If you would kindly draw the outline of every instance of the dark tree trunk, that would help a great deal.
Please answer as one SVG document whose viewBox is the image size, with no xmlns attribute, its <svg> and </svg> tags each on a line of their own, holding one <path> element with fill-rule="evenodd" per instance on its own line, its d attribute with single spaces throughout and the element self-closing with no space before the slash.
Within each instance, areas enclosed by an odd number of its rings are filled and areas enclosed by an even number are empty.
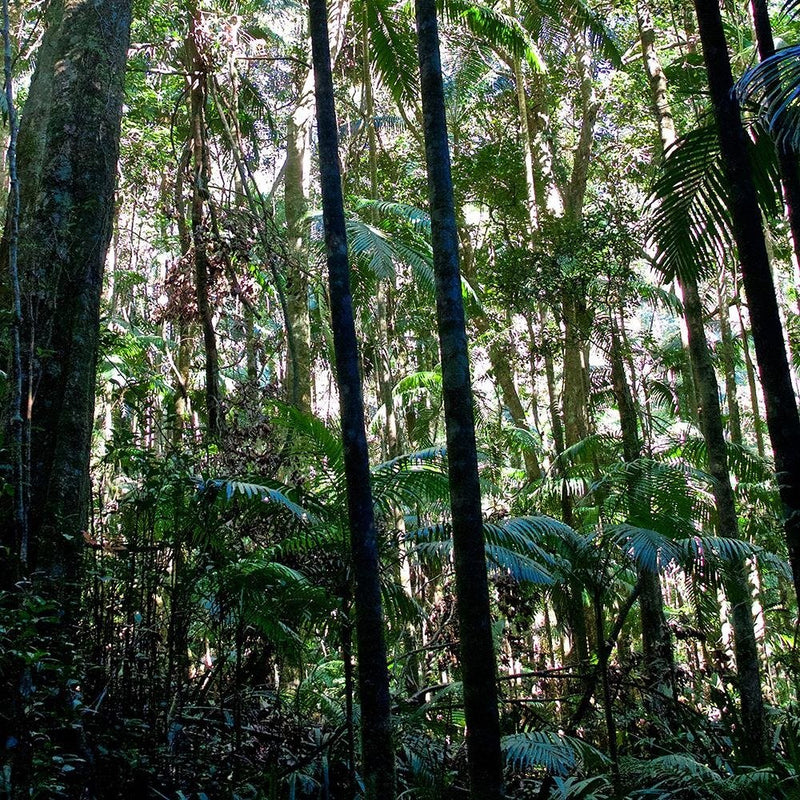
<svg viewBox="0 0 800 800">
<path fill-rule="evenodd" d="M 345 221 L 338 154 L 337 125 L 335 112 L 325 0 L 310 0 L 309 9 L 315 82 L 324 227 L 329 276 L 332 324 L 339 395 L 355 588 L 356 629 L 364 782 L 369 800 L 392 800 L 395 789 L 387 660 L 383 626 L 376 531 L 370 484 L 369 459 L 365 431 L 361 380 L 350 283 Z"/>
<path fill-rule="evenodd" d="M 795 256 L 800 264 L 800 172 L 796 153 L 791 149 L 778 144 L 777 151 L 781 182 Z M 759 54 L 762 61 L 775 54 L 775 47 L 767 4 L 766 0 L 751 0 L 751 8 Z"/>
<path fill-rule="evenodd" d="M 744 287 L 750 314 L 757 361 L 765 396 L 767 423 L 774 455 L 776 472 L 785 515 L 785 530 L 796 595 L 800 605 L 800 419 L 792 386 L 776 295 L 768 258 L 744 131 L 738 106 L 732 93 L 733 81 L 719 6 L 716 0 L 695 0 L 700 35 L 703 46 L 714 115 L 720 140 L 723 171 L 730 187 L 730 208 Z"/>
<path fill-rule="evenodd" d="M 637 568 L 644 660 L 648 685 L 655 692 L 646 702 L 653 711 L 663 712 L 668 710 L 660 699 L 664 695 L 674 697 L 674 682 L 675 672 L 671 638 L 666 618 L 660 581 L 657 573 L 643 568 Z M 635 406 L 625 371 L 617 322 L 612 319 L 611 349 L 609 354 L 613 389 L 619 410 L 624 459 L 630 464 L 641 457 L 641 441 L 639 437 Z M 648 508 L 642 507 L 631 478 L 629 489 L 629 504 L 628 513 L 631 524 L 647 527 Z"/>
<path fill-rule="evenodd" d="M 492 639 L 480 489 L 478 474 L 471 383 L 458 257 L 458 238 L 454 205 L 435 4 L 434 0 L 417 0 L 416 15 L 432 240 L 436 281 L 437 315 L 441 357 L 444 409 L 446 425 L 457 597 L 471 795 L 474 800 L 500 800 L 503 796 L 503 776 L 497 701 L 496 668 Z"/>
</svg>

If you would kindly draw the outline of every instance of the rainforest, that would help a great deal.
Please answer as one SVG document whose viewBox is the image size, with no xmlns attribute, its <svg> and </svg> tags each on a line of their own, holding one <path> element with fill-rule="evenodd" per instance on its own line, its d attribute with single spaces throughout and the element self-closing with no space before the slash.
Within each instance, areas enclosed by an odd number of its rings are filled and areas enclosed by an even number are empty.
<svg viewBox="0 0 800 800">
<path fill-rule="evenodd" d="M 3 64 L 0 141 L 0 798 L 215 800 L 726 800 L 800 797 L 800 4 L 795 0 L 28 0 L 2 0 Z"/>
</svg>

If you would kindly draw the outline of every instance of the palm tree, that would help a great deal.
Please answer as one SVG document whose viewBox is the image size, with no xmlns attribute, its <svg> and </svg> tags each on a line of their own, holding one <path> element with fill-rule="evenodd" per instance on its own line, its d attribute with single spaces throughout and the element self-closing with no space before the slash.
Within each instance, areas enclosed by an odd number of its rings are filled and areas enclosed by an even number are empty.
<svg viewBox="0 0 800 800">
<path fill-rule="evenodd" d="M 494 653 L 483 538 L 481 497 L 478 472 L 470 372 L 458 256 L 458 238 L 454 204 L 435 3 L 431 0 L 417 0 L 416 12 L 421 89 L 436 290 L 437 317 L 441 356 L 444 409 L 446 424 L 457 598 L 471 796 L 476 800 L 500 800 L 503 796 L 503 777 Z"/>
<path fill-rule="evenodd" d="M 350 284 L 346 229 L 338 154 L 338 140 L 328 34 L 326 0 L 310 0 L 309 11 L 316 98 L 323 214 L 328 265 L 332 324 L 339 395 L 351 544 L 355 582 L 356 633 L 359 662 L 359 684 L 362 713 L 361 730 L 366 796 L 375 800 L 394 797 L 395 787 L 387 660 L 380 589 L 377 538 L 370 484 L 369 457 L 365 432 L 362 390 Z"/>
</svg>

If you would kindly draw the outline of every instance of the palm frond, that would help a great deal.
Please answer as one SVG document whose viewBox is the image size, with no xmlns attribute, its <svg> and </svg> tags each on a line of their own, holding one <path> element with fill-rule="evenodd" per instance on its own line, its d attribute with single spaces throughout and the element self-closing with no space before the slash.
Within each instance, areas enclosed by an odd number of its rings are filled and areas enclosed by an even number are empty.
<svg viewBox="0 0 800 800">
<path fill-rule="evenodd" d="M 216 479 L 204 483 L 204 489 L 218 492 L 217 497 L 222 497 L 228 502 L 236 495 L 242 495 L 249 500 L 257 500 L 264 504 L 271 504 L 275 507 L 287 511 L 298 520 L 304 523 L 315 522 L 315 516 L 310 511 L 291 499 L 288 494 L 291 490 L 275 482 L 270 485 L 239 480 L 228 480 Z"/>
<path fill-rule="evenodd" d="M 582 0 L 524 0 L 520 4 L 523 25 L 538 39 L 549 40 L 552 46 L 557 50 L 564 48 L 571 29 L 582 31 L 586 36 L 591 47 L 599 52 L 614 66 L 622 67 L 622 54 L 615 34 L 607 24 L 604 16 Z"/>
<path fill-rule="evenodd" d="M 603 532 L 610 535 L 613 542 L 632 558 L 637 565 L 652 572 L 658 572 L 680 556 L 680 550 L 670 538 L 656 531 L 627 524 L 621 524 L 606 527 Z"/>
<path fill-rule="evenodd" d="M 680 548 L 686 560 L 703 567 L 707 565 L 713 566 L 737 563 L 757 552 L 757 548 L 748 542 L 730 537 L 704 536 L 699 535 L 676 542 L 676 547 Z"/>
<path fill-rule="evenodd" d="M 462 22 L 477 37 L 493 47 L 501 49 L 514 56 L 525 59 L 534 72 L 544 72 L 546 68 L 533 38 L 518 20 L 487 5 L 471 3 L 466 0 L 442 0 L 442 10 L 444 17 L 452 22 Z"/>
<path fill-rule="evenodd" d="M 381 81 L 388 89 L 397 103 L 412 105 L 416 103 L 418 95 L 418 65 L 416 49 L 410 14 L 398 14 L 394 3 L 389 0 L 373 0 L 365 5 L 370 44 L 370 61 Z"/>
<path fill-rule="evenodd" d="M 666 282 L 676 277 L 691 280 L 714 274 L 720 261 L 734 246 L 728 207 L 729 188 L 722 172 L 718 138 L 714 126 L 708 123 L 693 130 L 677 141 L 667 153 L 648 202 L 647 236 L 657 249 L 653 264 Z M 750 152 L 760 201 L 766 209 L 776 209 L 780 201 L 780 184 L 774 148 L 767 136 L 757 136 L 755 141 L 748 139 Z"/>
<path fill-rule="evenodd" d="M 586 760 L 607 763 L 608 759 L 598 750 L 580 739 L 548 731 L 536 731 L 514 734 L 503 737 L 501 745 L 505 759 L 512 769 L 519 771 L 526 771 L 536 767 L 544 768 L 550 773 L 556 775 L 566 775 Z"/>
<path fill-rule="evenodd" d="M 748 71 L 737 83 L 735 89 L 740 102 L 751 108 L 764 123 L 779 146 L 797 150 L 800 145 L 800 46 L 795 45 L 783 48 Z"/>
</svg>

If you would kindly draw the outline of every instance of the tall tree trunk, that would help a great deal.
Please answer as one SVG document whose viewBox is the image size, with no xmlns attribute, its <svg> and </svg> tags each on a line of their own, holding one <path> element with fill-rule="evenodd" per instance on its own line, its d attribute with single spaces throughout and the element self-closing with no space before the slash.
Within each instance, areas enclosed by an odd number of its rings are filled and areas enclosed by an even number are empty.
<svg viewBox="0 0 800 800">
<path fill-rule="evenodd" d="M 720 321 L 721 345 L 721 354 L 725 375 L 725 382 L 726 400 L 731 441 L 740 446 L 743 441 L 741 423 L 740 409 L 737 396 L 737 389 L 735 363 L 735 345 L 731 330 L 729 312 L 729 304 L 726 289 L 725 271 L 724 267 L 717 283 L 717 293 Z"/>
<path fill-rule="evenodd" d="M 369 461 L 364 421 L 362 389 L 350 283 L 346 231 L 338 153 L 338 140 L 331 68 L 326 0 L 310 0 L 309 11 L 314 69 L 323 211 L 337 377 L 339 391 L 352 554 L 355 579 L 356 636 L 357 644 L 363 763 L 366 796 L 371 800 L 392 800 L 395 791 L 394 755 L 392 746 L 387 658 L 383 627 L 376 530 L 370 484 Z"/>
<path fill-rule="evenodd" d="M 307 245 L 304 229 L 308 203 L 311 157 L 311 132 L 314 116 L 314 72 L 309 69 L 299 87 L 297 103 L 287 123 L 287 151 L 284 175 L 285 213 L 289 246 L 288 274 L 286 280 L 286 322 L 289 354 L 287 374 L 290 402 L 305 413 L 311 413 L 313 370 L 311 342 L 311 322 L 309 306 L 309 279 Z M 331 18 L 333 25 L 329 42 L 331 60 L 334 64 L 343 44 L 344 29 L 350 8 L 350 0 L 337 0 L 332 9 Z"/>
<path fill-rule="evenodd" d="M 735 300 L 735 304 L 739 321 L 739 331 L 749 390 L 757 452 L 761 458 L 766 458 L 766 453 L 762 428 L 763 424 L 760 411 L 759 390 L 749 344 L 749 332 L 743 318 L 741 303 L 737 289 Z"/>
<path fill-rule="evenodd" d="M 719 6 L 716 0 L 695 0 L 700 35 L 703 46 L 713 111 L 721 148 L 723 172 L 731 188 L 730 208 L 744 287 L 750 313 L 756 356 L 765 397 L 767 422 L 785 519 L 784 526 L 796 596 L 800 607 L 800 419 L 792 386 L 774 284 L 772 278 L 747 146 L 738 106 L 733 94 L 733 81 Z"/>
<path fill-rule="evenodd" d="M 77 577 L 80 559 L 81 531 L 85 526 L 89 495 L 88 464 L 94 405 L 95 377 L 103 267 L 111 234 L 124 67 L 131 20 L 128 0 L 102 0 L 95 5 L 78 0 L 55 1 L 48 10 L 49 19 L 20 126 L 18 149 L 20 204 L 18 263 L 24 309 L 28 310 L 22 333 L 22 350 L 30 360 L 28 385 L 23 389 L 29 405 L 31 427 L 30 520 L 31 551 L 29 566 L 60 580 L 62 587 Z"/>
<path fill-rule="evenodd" d="M 130 0 L 53 0 L 46 11 L 46 26 L 21 121 L 18 140 L 19 216 L 17 261 L 22 315 L 20 338 L 23 367 L 23 413 L 30 430 L 29 546 L 23 569 L 36 582 L 32 593 L 53 604 L 49 619 L 37 622 L 38 647 L 43 641 L 55 668 L 41 674 L 37 689 L 55 711 L 50 719 L 36 719 L 37 730 L 48 739 L 54 755 L 79 752 L 80 726 L 72 714 L 70 689 L 83 548 L 82 532 L 87 526 L 90 497 L 89 461 L 94 412 L 103 269 L 111 237 L 125 65 L 130 27 Z M 11 780 L 16 796 L 28 796 L 30 771 L 26 713 L 35 706 L 30 687 L 16 687 L 8 674 L 0 694 L 0 716 L 5 731 L 20 743 L 11 756 Z M 3 524 L 3 544 L 9 545 L 9 557 L 20 560 L 22 542 L 7 539 Z M 2 295 L 10 296 L 8 268 L 2 270 Z M 4 234 L 3 258 L 8 259 L 9 229 Z M 63 779 L 56 764 L 57 775 L 40 775 L 43 781 Z M 86 779 L 84 770 L 75 770 L 77 782 Z M 67 791 L 74 797 L 80 792 L 72 782 Z"/>
<path fill-rule="evenodd" d="M 696 280 L 692 278 L 679 278 L 689 342 L 689 348 L 698 397 L 701 427 L 708 455 L 709 471 L 714 480 L 713 490 L 717 512 L 717 524 L 719 535 L 738 539 L 738 521 L 727 461 L 727 452 L 716 377 L 710 355 L 703 323 L 703 310 Z M 733 566 L 733 572 L 726 580 L 726 589 L 733 605 L 734 644 L 744 726 L 747 733 L 742 742 L 744 755 L 754 764 L 762 763 L 765 755 L 765 721 L 757 651 L 744 566 L 743 562 Z M 666 81 L 655 50 L 654 38 L 649 35 L 647 27 L 648 14 L 642 1 L 637 5 L 643 58 L 653 92 L 653 99 L 662 145 L 669 147 L 674 141 L 675 131 L 666 94 Z M 720 313 L 728 313 L 726 307 L 720 309 Z"/>
<path fill-rule="evenodd" d="M 475 800 L 500 800 L 503 796 L 503 777 L 497 697 L 496 666 L 492 640 L 480 489 L 478 474 L 471 383 L 458 257 L 458 237 L 454 205 L 435 2 L 431 0 L 416 0 L 416 15 L 432 240 L 436 281 L 437 315 L 441 354 L 443 394 L 447 439 L 457 600 L 467 736 L 467 747 L 471 797 Z"/>
<path fill-rule="evenodd" d="M 288 316 L 287 323 L 287 334 L 291 339 L 287 369 L 287 379 L 291 403 L 305 413 L 311 413 L 312 379 L 310 317 L 308 298 L 309 284 L 308 279 L 307 244 L 304 230 L 310 168 L 310 129 L 312 118 L 313 95 L 310 90 L 310 72 L 302 87 L 300 102 L 287 123 L 287 152 L 284 182 L 285 215 L 287 228 L 289 260 L 286 291 Z"/>
</svg>

